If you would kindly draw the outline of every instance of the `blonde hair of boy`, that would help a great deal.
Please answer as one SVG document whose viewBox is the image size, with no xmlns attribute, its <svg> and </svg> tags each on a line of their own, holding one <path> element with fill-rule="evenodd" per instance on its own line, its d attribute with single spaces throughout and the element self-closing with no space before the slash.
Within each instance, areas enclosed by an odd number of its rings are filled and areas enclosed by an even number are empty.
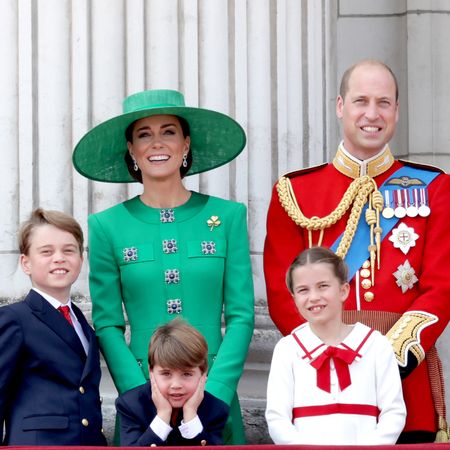
<svg viewBox="0 0 450 450">
<path fill-rule="evenodd" d="M 167 368 L 176 369 L 183 369 L 199 367 L 202 373 L 206 373 L 208 366 L 208 347 L 205 339 L 200 332 L 181 318 L 175 318 L 175 319 L 157 328 L 152 337 L 150 342 L 148 356 L 148 361 L 150 369 L 157 365 Z"/>
<path fill-rule="evenodd" d="M 73 235 L 78 244 L 80 255 L 83 253 L 83 245 L 84 241 L 83 232 L 78 222 L 71 216 L 63 212 L 52 210 L 45 210 L 41 208 L 38 208 L 31 213 L 30 218 L 21 225 L 18 236 L 19 250 L 21 254 L 28 255 L 31 243 L 31 238 L 34 230 L 38 227 L 44 225 L 51 225 L 59 229 L 67 232 Z"/>
</svg>

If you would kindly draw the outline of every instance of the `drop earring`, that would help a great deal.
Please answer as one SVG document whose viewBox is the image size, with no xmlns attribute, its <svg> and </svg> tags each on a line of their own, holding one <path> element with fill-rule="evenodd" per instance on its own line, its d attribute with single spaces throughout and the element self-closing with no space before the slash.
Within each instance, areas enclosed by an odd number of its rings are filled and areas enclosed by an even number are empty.
<svg viewBox="0 0 450 450">
<path fill-rule="evenodd" d="M 135 159 L 134 158 L 133 156 L 132 159 L 134 164 L 133 167 L 134 171 L 136 171 L 136 173 L 139 169 L 139 168 Z"/>
<path fill-rule="evenodd" d="M 186 153 L 184 154 L 183 155 L 182 165 L 185 169 L 188 165 L 187 158 L 187 153 Z"/>
</svg>

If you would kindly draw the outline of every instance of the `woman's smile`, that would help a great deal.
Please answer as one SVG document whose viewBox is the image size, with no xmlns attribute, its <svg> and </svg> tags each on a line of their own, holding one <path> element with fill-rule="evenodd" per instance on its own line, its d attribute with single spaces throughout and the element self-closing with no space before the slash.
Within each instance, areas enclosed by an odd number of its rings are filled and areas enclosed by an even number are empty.
<svg viewBox="0 0 450 450">
<path fill-rule="evenodd" d="M 159 155 L 153 155 L 148 158 L 149 161 L 152 162 L 164 162 L 169 160 L 170 156 L 165 154 L 161 154 Z"/>
</svg>

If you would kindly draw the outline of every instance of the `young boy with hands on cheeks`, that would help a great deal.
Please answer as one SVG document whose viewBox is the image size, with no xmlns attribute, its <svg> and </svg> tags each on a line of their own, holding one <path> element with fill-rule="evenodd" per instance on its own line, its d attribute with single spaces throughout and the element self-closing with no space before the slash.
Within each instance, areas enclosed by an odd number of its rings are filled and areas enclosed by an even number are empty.
<svg viewBox="0 0 450 450">
<path fill-rule="evenodd" d="M 193 327 L 184 321 L 177 318 L 158 328 L 151 338 L 148 357 L 150 376 L 150 382 L 130 390 L 120 396 L 115 403 L 120 421 L 120 438 L 122 446 L 175 445 L 222 445 L 222 434 L 230 409 L 225 403 L 204 390 L 206 380 L 208 348 L 204 337 Z"/>
<path fill-rule="evenodd" d="M 293 330 L 291 334 L 282 338 L 275 347 L 268 382 L 266 416 L 270 435 L 275 444 L 342 445 L 371 445 L 394 444 L 404 427 L 406 412 L 399 373 L 392 347 L 382 334 L 358 322 L 352 325 L 345 324 L 342 320 L 343 304 L 349 295 L 348 270 L 343 260 L 328 248 L 313 247 L 304 251 L 296 258 L 287 271 L 286 284 L 300 313 L 307 322 Z"/>
</svg>

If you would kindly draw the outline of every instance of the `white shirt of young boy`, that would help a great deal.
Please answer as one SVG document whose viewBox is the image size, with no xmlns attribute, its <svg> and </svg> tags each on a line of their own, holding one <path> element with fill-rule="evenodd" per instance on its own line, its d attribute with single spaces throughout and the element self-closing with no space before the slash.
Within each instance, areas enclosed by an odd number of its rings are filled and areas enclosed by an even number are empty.
<svg viewBox="0 0 450 450">
<path fill-rule="evenodd" d="M 181 421 L 181 425 L 178 427 L 183 438 L 188 439 L 192 439 L 203 431 L 203 426 L 197 414 L 194 418 L 187 422 Z M 152 422 L 151 421 L 150 427 L 155 434 L 163 441 L 166 441 L 168 436 L 173 428 L 156 415 Z"/>
<path fill-rule="evenodd" d="M 44 292 L 34 287 L 32 289 L 38 293 L 56 309 L 60 307 L 65 305 L 69 307 L 70 311 L 70 315 L 75 330 L 81 342 L 87 356 L 89 349 L 89 344 L 87 339 L 83 332 L 82 327 L 72 309 L 71 304 L 71 298 L 68 299 L 67 303 L 63 304 L 63 303 Z"/>
</svg>

